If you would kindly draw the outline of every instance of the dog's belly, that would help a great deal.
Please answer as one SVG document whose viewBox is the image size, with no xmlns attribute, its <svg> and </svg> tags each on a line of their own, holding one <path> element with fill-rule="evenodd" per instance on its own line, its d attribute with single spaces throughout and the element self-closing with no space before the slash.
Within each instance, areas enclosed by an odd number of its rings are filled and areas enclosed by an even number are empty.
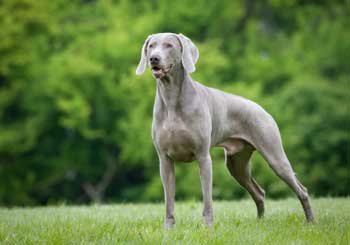
<svg viewBox="0 0 350 245">
<path fill-rule="evenodd" d="M 157 132 L 157 140 L 159 144 L 161 150 L 166 153 L 169 157 L 175 161 L 188 162 L 194 161 L 195 155 L 194 153 L 195 149 L 195 144 L 190 130 L 188 130 L 184 124 L 180 122 L 167 122 L 169 123 L 164 123 L 162 128 Z"/>
</svg>

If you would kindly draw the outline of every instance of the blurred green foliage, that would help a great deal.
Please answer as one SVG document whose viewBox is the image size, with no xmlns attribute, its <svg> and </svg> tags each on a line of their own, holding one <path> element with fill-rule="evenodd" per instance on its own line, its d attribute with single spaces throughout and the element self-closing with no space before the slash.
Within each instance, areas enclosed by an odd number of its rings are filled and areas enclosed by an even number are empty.
<svg viewBox="0 0 350 245">
<path fill-rule="evenodd" d="M 350 1 L 255 0 L 233 1 L 154 1 L 32 0 L 2 0 L 0 7 L 0 205 L 33 205 L 66 201 L 79 203 L 93 201 L 162 201 L 163 192 L 159 176 L 158 161 L 150 136 L 155 84 L 149 71 L 137 78 L 134 73 L 144 39 L 151 33 L 164 32 L 183 33 L 192 39 L 200 50 L 200 59 L 193 77 L 204 84 L 247 97 L 259 103 L 274 116 L 280 127 L 286 152 L 300 179 L 308 188 L 311 195 L 325 195 L 344 196 L 350 194 L 350 82 Z M 224 166 L 223 150 L 213 148 L 214 170 L 214 199 L 231 199 L 248 195 L 233 180 Z M 178 199 L 202 198 L 197 164 L 178 164 L 176 168 L 177 182 L 176 193 Z M 288 187 L 278 179 L 261 157 L 255 154 L 252 163 L 253 174 L 270 197 L 283 197 L 291 194 Z"/>
</svg>

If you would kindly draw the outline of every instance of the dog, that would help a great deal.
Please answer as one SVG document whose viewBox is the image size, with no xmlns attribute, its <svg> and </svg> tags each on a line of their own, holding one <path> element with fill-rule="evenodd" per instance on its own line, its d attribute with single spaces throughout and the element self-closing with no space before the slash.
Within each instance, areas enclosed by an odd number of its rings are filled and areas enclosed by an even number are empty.
<svg viewBox="0 0 350 245">
<path fill-rule="evenodd" d="M 245 98 L 205 86 L 191 79 L 190 74 L 194 72 L 196 63 L 199 57 L 199 51 L 192 41 L 182 34 L 168 33 L 158 33 L 147 37 L 142 47 L 140 61 L 136 70 L 137 75 L 143 74 L 148 64 L 156 81 L 156 93 L 153 113 L 152 132 L 152 139 L 160 161 L 160 174 L 164 190 L 165 200 L 165 228 L 169 229 L 175 224 L 174 211 L 175 187 L 175 170 L 174 162 L 190 162 L 196 159 L 199 163 L 203 200 L 203 223 L 210 228 L 213 224 L 212 189 L 212 162 L 210 154 L 210 147 L 223 147 L 225 152 L 225 163 L 230 173 L 237 181 L 243 187 L 250 193 L 256 205 L 258 219 L 264 216 L 264 201 L 265 193 L 251 175 L 250 166 L 250 158 L 255 150 L 259 152 L 278 176 L 290 186 L 301 202 L 307 221 L 312 222 L 314 218 L 307 190 L 298 180 L 284 151 L 278 126 L 272 117 L 259 105 Z"/>
</svg>

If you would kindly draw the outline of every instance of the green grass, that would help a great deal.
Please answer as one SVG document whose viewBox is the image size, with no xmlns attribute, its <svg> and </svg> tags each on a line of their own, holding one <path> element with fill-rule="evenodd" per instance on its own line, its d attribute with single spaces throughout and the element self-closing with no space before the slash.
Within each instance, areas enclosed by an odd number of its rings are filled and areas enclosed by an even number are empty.
<svg viewBox="0 0 350 245">
<path fill-rule="evenodd" d="M 312 200 L 315 215 L 317 220 L 317 224 L 309 224 L 305 221 L 301 206 L 297 200 L 292 198 L 278 201 L 267 201 L 265 218 L 261 220 L 256 219 L 255 207 L 252 200 L 214 202 L 215 225 L 210 229 L 205 228 L 201 222 L 201 202 L 176 202 L 176 226 L 168 232 L 163 229 L 163 204 L 126 204 L 79 206 L 59 206 L 49 207 L 0 209 L 0 244 L 43 244 L 91 243 L 104 244 L 128 243 L 145 244 L 173 243 L 184 244 L 267 244 L 350 244 L 350 198 L 325 198 Z"/>
</svg>

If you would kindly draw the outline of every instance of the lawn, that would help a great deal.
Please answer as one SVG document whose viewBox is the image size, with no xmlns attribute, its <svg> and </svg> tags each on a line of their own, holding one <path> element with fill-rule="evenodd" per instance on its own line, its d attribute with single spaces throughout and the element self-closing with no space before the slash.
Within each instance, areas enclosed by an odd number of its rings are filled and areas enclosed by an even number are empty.
<svg viewBox="0 0 350 245">
<path fill-rule="evenodd" d="M 173 230 L 167 231 L 163 230 L 163 217 L 164 209 L 163 204 L 122 204 L 79 206 L 58 206 L 27 208 L 0 208 L 0 244 L 43 244 L 91 243 L 102 244 L 132 243 L 137 244 L 184 243 L 193 244 L 330 244 L 350 244 L 350 198 L 329 198 L 313 199 L 312 203 L 317 221 L 317 224 L 309 224 L 305 221 L 301 206 L 296 198 L 274 201 L 268 200 L 266 204 L 266 214 L 264 220 L 256 220 L 255 207 L 250 199 L 238 201 L 218 201 L 214 202 L 215 225 L 210 229 L 205 228 L 201 222 L 201 202 L 177 202 L 175 207 L 176 213 L 176 224 Z"/>
</svg>

